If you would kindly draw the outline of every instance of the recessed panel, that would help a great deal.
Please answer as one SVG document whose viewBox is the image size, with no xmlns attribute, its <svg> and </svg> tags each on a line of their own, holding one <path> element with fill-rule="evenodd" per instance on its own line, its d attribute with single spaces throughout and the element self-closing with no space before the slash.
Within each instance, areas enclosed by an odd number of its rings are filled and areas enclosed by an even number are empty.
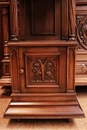
<svg viewBox="0 0 87 130">
<path fill-rule="evenodd" d="M 55 0 L 43 0 L 45 1 L 41 0 L 32 0 L 31 3 L 31 14 L 32 12 L 31 18 L 32 26 L 31 31 L 32 29 L 32 35 L 39 35 L 43 34 L 42 35 L 50 34 L 52 34 L 50 35 L 55 34 Z"/>
<path fill-rule="evenodd" d="M 29 85 L 33 85 L 37 84 L 39 85 L 43 84 L 44 85 L 49 84 L 50 86 L 50 82 L 52 84 L 58 84 L 57 78 L 58 80 L 58 73 L 57 75 L 58 69 L 58 64 L 57 66 L 58 62 L 58 56 L 48 56 L 50 55 L 44 56 L 40 56 L 40 54 L 38 55 L 29 54 L 31 55 L 27 54 L 25 54 L 25 58 L 27 62 L 26 63 L 26 80 L 27 86 Z"/>
<path fill-rule="evenodd" d="M 52 40 L 50 39 L 55 40 L 61 39 L 61 27 L 62 21 L 61 23 L 62 18 L 60 17 L 62 17 L 61 12 L 61 1 L 59 0 L 26 0 L 26 10 L 25 8 L 26 15 L 25 13 L 26 18 L 26 19 L 23 25 L 26 25 L 24 26 L 23 27 L 23 31 L 26 27 L 26 40 Z M 22 14 L 23 21 L 25 18 Z M 22 25 L 21 27 L 21 32 L 22 30 Z M 22 1 L 22 5 L 23 7 L 23 3 Z"/>
</svg>

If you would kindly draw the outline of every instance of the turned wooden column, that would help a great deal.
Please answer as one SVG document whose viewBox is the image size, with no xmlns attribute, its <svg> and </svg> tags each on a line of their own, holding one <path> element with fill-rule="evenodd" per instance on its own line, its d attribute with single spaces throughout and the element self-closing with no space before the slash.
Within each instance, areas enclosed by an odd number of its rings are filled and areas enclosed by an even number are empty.
<svg viewBox="0 0 87 130">
<path fill-rule="evenodd" d="M 3 65 L 3 77 L 10 76 L 10 55 L 9 52 L 10 54 L 8 46 L 9 38 L 9 31 L 8 22 L 9 24 L 8 15 L 8 8 L 7 7 L 3 7 L 2 10 L 2 26 L 3 30 L 2 28 L 3 32 L 3 50 L 4 56 L 2 61 Z"/>
<path fill-rule="evenodd" d="M 17 0 L 10 0 L 10 41 L 18 41 L 18 19 L 17 6 Z"/>
<path fill-rule="evenodd" d="M 62 35 L 62 40 L 64 40 L 68 39 L 68 0 L 62 0 L 62 29 L 61 27 Z"/>
<path fill-rule="evenodd" d="M 2 8 L 2 22 L 3 26 L 2 24 L 3 28 L 3 39 L 4 53 L 4 59 L 9 59 L 9 54 L 10 56 L 9 51 L 9 50 L 7 46 L 9 41 L 9 33 L 8 20 L 8 11 L 6 7 Z"/>
<path fill-rule="evenodd" d="M 68 16 L 69 20 L 68 19 L 69 29 L 69 40 L 75 40 L 75 0 L 68 0 L 68 12 L 69 12 Z"/>
</svg>

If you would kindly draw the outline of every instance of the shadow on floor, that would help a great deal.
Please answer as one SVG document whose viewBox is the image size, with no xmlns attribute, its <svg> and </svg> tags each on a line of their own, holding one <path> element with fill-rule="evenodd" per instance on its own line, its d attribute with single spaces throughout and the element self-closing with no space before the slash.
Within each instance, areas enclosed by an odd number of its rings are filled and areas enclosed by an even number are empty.
<svg viewBox="0 0 87 130">
<path fill-rule="evenodd" d="M 70 121 L 67 119 L 40 119 L 42 120 L 34 119 L 35 120 L 31 119 L 33 120 L 29 119 L 31 120 L 27 119 L 20 119 L 22 120 L 11 119 L 8 123 L 7 128 L 9 128 L 9 129 L 17 127 L 18 129 L 21 128 L 19 129 L 23 128 L 21 129 L 26 128 L 32 128 L 30 129 L 38 128 L 38 126 L 41 130 L 44 126 L 44 129 L 46 127 L 47 128 L 51 127 L 50 128 L 54 127 L 54 130 L 56 125 L 57 129 L 59 125 L 60 129 L 64 124 L 66 125 L 70 125 L 71 126 L 75 125 L 75 124 L 74 120 L 70 120 Z"/>
</svg>

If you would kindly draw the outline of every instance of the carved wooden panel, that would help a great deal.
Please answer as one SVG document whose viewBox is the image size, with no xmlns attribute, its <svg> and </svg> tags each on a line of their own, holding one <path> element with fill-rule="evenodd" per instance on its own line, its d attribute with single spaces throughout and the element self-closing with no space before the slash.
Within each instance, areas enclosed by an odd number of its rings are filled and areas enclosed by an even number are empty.
<svg viewBox="0 0 87 130">
<path fill-rule="evenodd" d="M 82 48 L 87 49 L 87 15 L 80 15 L 82 16 L 77 16 L 77 36 L 79 43 L 80 43 L 79 48 Z"/>
<path fill-rule="evenodd" d="M 56 73 L 57 72 L 58 72 L 56 64 L 58 64 L 57 61 L 58 61 L 57 56 L 52 57 L 50 56 L 43 56 L 41 57 L 40 55 L 34 56 L 30 56 L 30 55 L 26 57 L 27 59 L 27 72 L 26 70 L 27 76 L 30 75 L 29 78 L 30 82 L 29 80 L 29 84 L 30 84 L 34 83 L 32 84 L 40 83 L 38 84 L 43 83 L 57 83 L 58 76 L 57 78 Z"/>
<path fill-rule="evenodd" d="M 76 23 L 77 27 L 76 25 L 77 29 L 77 38 L 79 45 L 77 47 L 78 49 L 82 49 L 86 50 L 87 48 L 87 1 L 85 0 L 84 1 L 80 0 L 76 0 L 76 6 L 77 4 L 76 9 Z"/>
</svg>

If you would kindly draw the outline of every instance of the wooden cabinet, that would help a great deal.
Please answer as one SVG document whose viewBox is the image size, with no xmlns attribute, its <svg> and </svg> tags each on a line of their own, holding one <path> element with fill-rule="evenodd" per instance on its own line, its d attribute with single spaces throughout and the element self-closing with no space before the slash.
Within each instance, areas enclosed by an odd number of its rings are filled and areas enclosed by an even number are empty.
<svg viewBox="0 0 87 130">
<path fill-rule="evenodd" d="M 70 42 L 67 44 L 67 42 L 55 41 L 43 41 L 42 46 L 41 45 L 41 41 L 38 41 L 38 43 L 37 47 L 35 46 L 37 43 L 37 42 L 25 42 L 26 47 L 21 43 L 17 43 L 15 46 L 19 47 L 20 48 L 16 48 L 16 51 L 14 47 L 13 47 L 11 52 L 12 56 L 11 57 L 12 75 L 12 84 L 14 92 L 16 91 L 16 88 L 19 92 L 28 93 L 55 93 L 57 92 L 64 93 L 67 91 L 73 91 L 73 88 L 70 88 L 70 90 L 67 90 L 67 82 L 73 87 L 75 87 L 70 84 L 70 81 L 67 81 L 67 71 L 68 73 L 68 77 L 71 77 L 68 71 L 70 68 L 70 63 L 67 64 L 67 62 L 69 62 L 67 58 L 68 53 L 75 53 L 74 47 L 72 47 L 69 44 L 70 44 L 73 46 Z M 13 43 L 9 43 L 10 46 L 14 46 L 12 44 Z M 34 43 L 34 49 L 32 45 L 32 44 Z M 74 67 L 74 63 L 72 63 L 72 66 Z M 71 59 L 74 60 L 75 56 Z M 73 81 L 72 82 L 73 84 L 74 79 L 72 76 Z M 67 46 L 69 46 L 71 47 L 69 49 Z M 74 71 L 74 68 L 71 70 Z M 62 46 L 59 45 L 61 44 Z M 18 46 L 23 46 L 21 47 Z M 49 48 L 48 46 L 49 44 Z M 15 69 L 14 67 L 15 65 Z M 16 78 L 16 82 L 15 80 Z M 65 47 L 62 47 L 63 46 Z M 20 90 L 19 89 L 20 87 Z"/>
<path fill-rule="evenodd" d="M 86 85 L 87 87 L 87 30 L 86 32 L 87 28 L 87 2 L 86 0 L 82 1 L 83 0 L 77 0 L 76 3 L 77 7 L 76 5 L 76 16 L 77 32 L 77 38 L 78 44 L 76 54 L 76 85 Z"/>
<path fill-rule="evenodd" d="M 10 52 L 10 63 L 11 73 L 12 93 L 11 95 L 12 99 L 7 109 L 4 114 L 4 117 L 9 118 L 14 118 L 45 119 L 71 118 L 80 117 L 84 117 L 84 114 L 76 98 L 75 87 L 75 71 L 76 49 L 77 43 L 75 37 L 75 0 L 42 0 L 44 1 L 38 0 L 9 0 L 10 10 L 10 17 L 9 21 L 10 25 L 9 33 L 9 41 L 8 45 Z"/>
<path fill-rule="evenodd" d="M 30 41 L 23 42 L 19 42 L 15 43 L 13 42 L 9 43 L 9 44 L 11 51 L 11 63 L 12 83 L 12 95 L 11 93 L 12 100 L 7 110 L 6 111 L 4 116 L 10 118 L 52 118 L 50 119 L 57 118 L 68 118 L 83 117 L 83 113 L 76 99 L 75 88 L 74 90 L 75 76 L 74 78 L 75 72 L 75 50 L 76 42 L 74 41 L 67 41 L 69 42 L 62 40 L 64 41 L 36 41 L 28 42 Z"/>
<path fill-rule="evenodd" d="M 36 5 L 39 3 L 35 2 L 23 1 L 23 5 L 21 2 L 20 5 L 20 10 L 19 8 L 19 4 L 18 2 L 17 10 L 19 23 L 18 24 L 18 28 L 21 29 L 19 36 L 20 41 L 21 40 L 25 40 L 28 39 L 30 40 L 35 39 L 39 40 L 44 38 L 46 40 L 50 38 L 51 40 L 56 39 L 68 39 L 67 24 L 68 16 L 66 16 L 66 18 L 62 15 L 65 13 L 64 9 L 65 10 L 67 11 L 66 7 L 66 3 L 62 2 L 62 6 L 63 4 L 65 5 L 62 10 L 62 14 L 61 19 L 60 17 L 60 13 L 61 7 L 59 4 L 53 5 L 56 4 L 52 1 L 51 0 L 50 4 L 48 0 L 49 10 L 52 8 L 52 10 L 49 15 L 45 16 L 47 19 L 45 22 L 43 18 L 39 20 L 39 24 L 37 27 L 38 21 L 38 17 L 42 18 L 38 12 L 40 12 Z M 86 34 L 86 27 L 87 13 L 87 8 L 86 10 L 87 4 L 86 0 L 82 1 L 83 0 L 76 0 L 76 11 L 77 37 L 78 44 L 76 54 L 76 77 L 75 84 L 76 86 L 85 85 L 87 86 L 87 57 L 86 59 L 87 55 Z M 8 44 L 10 40 L 10 35 L 9 33 L 11 28 L 10 27 L 10 15 L 9 10 L 10 7 L 9 0 L 1 0 L 0 3 L 0 45 L 0 85 L 5 86 L 11 86 L 10 61 L 10 54 L 8 46 Z M 30 9 L 25 10 L 27 9 L 26 4 L 27 2 L 27 6 L 32 4 L 32 2 L 34 6 L 36 6 L 35 8 L 30 6 Z M 45 14 L 46 10 L 41 9 L 44 11 L 42 11 L 43 15 Z M 55 19 L 57 20 L 53 20 L 56 15 L 59 16 Z M 44 24 L 45 26 L 41 28 L 40 26 Z M 44 4 L 41 1 L 40 6 Z M 32 10 L 33 12 L 32 18 L 31 16 Z M 66 23 L 62 23 L 62 20 L 66 21 L 64 22 Z M 29 30 L 28 28 L 31 28 L 31 27 L 33 28 Z M 85 33 L 83 33 L 83 30 L 85 31 Z M 19 13 L 19 9 L 20 11 L 20 16 Z M 80 56 L 80 59 L 77 58 Z M 35 24 L 34 26 L 34 22 L 35 20 Z M 60 24 L 61 26 L 57 26 Z M 26 27 L 27 25 L 28 27 L 27 29 Z M 50 22 L 50 23 L 48 22 L 49 20 Z M 83 29 L 83 28 L 85 28 L 85 30 Z M 27 16 L 27 21 L 26 19 Z M 59 24 L 54 24 L 57 23 Z M 40 38 L 39 36 L 40 33 Z M 56 7 L 56 11 L 55 9 Z M 49 23 L 49 27 L 48 25 Z M 85 60 L 84 58 L 85 56 Z"/>
</svg>

